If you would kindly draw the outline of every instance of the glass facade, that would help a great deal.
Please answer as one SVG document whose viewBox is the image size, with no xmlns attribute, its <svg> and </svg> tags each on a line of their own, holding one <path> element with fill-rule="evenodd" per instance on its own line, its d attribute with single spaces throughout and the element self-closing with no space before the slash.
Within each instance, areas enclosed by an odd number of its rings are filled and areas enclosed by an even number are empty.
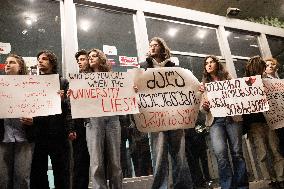
<svg viewBox="0 0 284 189">
<path fill-rule="evenodd" d="M 61 38 L 61 29 L 60 6 L 60 1 L 36 0 L 37 1 L 29 0 L 2 0 L 1 3 L 0 10 L 1 14 L 0 21 L 0 43 L 9 43 L 11 47 L 11 53 L 15 53 L 20 55 L 24 57 L 36 57 L 37 53 L 41 50 L 46 49 L 53 51 L 57 56 L 60 65 L 62 57 Z M 7 56 L 7 54 L 0 54 L 0 63 L 4 63 Z M 58 70 L 61 72 L 61 64 Z"/>
<path fill-rule="evenodd" d="M 283 79 L 284 77 L 284 38 L 277 37 L 268 35 L 267 38 L 269 45 L 271 51 L 272 57 L 276 58 L 280 64 L 280 67 L 278 71 L 279 77 Z"/>
<path fill-rule="evenodd" d="M 91 7 L 76 5 L 77 20 L 77 24 L 78 42 L 79 49 L 84 49 L 89 50 L 93 48 L 104 49 L 109 49 L 111 52 L 108 53 L 108 59 L 112 62 L 113 66 L 113 71 L 125 71 L 129 68 L 133 68 L 130 66 L 125 66 L 124 62 L 128 60 L 131 61 L 136 59 L 137 63 L 137 56 L 136 43 L 134 31 L 133 16 L 132 14 L 128 14 L 121 12 L 109 11 Z"/>
</svg>

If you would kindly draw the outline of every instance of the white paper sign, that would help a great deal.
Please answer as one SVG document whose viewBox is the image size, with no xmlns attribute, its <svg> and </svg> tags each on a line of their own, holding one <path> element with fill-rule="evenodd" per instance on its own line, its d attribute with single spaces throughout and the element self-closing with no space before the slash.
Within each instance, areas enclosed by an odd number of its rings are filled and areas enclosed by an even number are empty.
<svg viewBox="0 0 284 189">
<path fill-rule="evenodd" d="M 9 54 L 11 50 L 11 44 L 9 43 L 4 43 L 0 42 L 0 54 Z"/>
<path fill-rule="evenodd" d="M 264 113 L 267 123 L 271 129 L 276 129 L 284 127 L 284 80 L 280 79 L 263 79 L 264 88 L 266 93 L 269 104 L 269 111 L 265 112 Z"/>
<path fill-rule="evenodd" d="M 37 57 L 23 57 L 23 58 L 25 62 L 27 67 L 31 67 L 37 65 Z"/>
<path fill-rule="evenodd" d="M 142 132 L 154 132 L 179 129 L 190 128 L 194 127 L 199 110 L 200 99 L 201 95 L 198 91 L 199 85 L 197 78 L 193 75 L 191 71 L 182 68 L 174 67 L 170 67 L 166 68 L 154 68 L 145 70 L 141 69 L 133 69 L 135 76 L 135 84 L 138 88 L 138 92 L 139 96 L 138 101 L 140 113 L 135 115 L 134 115 L 137 128 Z"/>
<path fill-rule="evenodd" d="M 0 113 L 0 118 L 12 118 L 27 117 L 44 116 L 57 114 L 61 114 L 61 99 L 59 94 L 57 93 L 60 89 L 59 78 L 58 74 L 53 75 L 41 75 L 37 76 L 33 75 L 4 75 L 0 76 L 0 100 L 1 104 Z"/>
<path fill-rule="evenodd" d="M 121 66 L 131 66 L 138 67 L 139 65 L 138 60 L 137 62 L 137 57 L 131 57 L 123 56 L 119 56 L 119 61 Z"/>
<path fill-rule="evenodd" d="M 260 75 L 256 75 L 258 76 L 247 77 L 229 80 L 212 82 L 208 83 L 205 85 L 210 105 L 210 110 L 214 118 L 215 117 L 223 117 L 237 115 L 247 114 L 268 111 L 269 109 L 269 105 L 267 101 L 263 86 L 262 80 Z"/>
<path fill-rule="evenodd" d="M 103 52 L 107 55 L 117 55 L 117 48 L 115 46 L 103 45 Z"/>
<path fill-rule="evenodd" d="M 96 117 L 116 115 L 122 115 L 138 113 L 139 111 L 136 98 L 137 95 L 132 87 L 134 86 L 132 76 L 130 73 L 124 72 L 94 72 L 90 73 L 69 74 L 68 78 L 70 82 L 70 88 L 72 92 L 70 97 L 71 105 L 72 118 L 81 118 Z"/>
</svg>

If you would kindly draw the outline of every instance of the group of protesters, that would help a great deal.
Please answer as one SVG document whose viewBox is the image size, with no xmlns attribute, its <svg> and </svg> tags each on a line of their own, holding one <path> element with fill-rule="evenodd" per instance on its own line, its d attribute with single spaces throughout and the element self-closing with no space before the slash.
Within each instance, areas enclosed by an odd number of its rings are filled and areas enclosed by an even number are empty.
<svg viewBox="0 0 284 189">
<path fill-rule="evenodd" d="M 122 184 L 123 174 L 126 175 L 128 165 L 125 146 L 127 139 L 134 147 L 131 152 L 136 176 L 145 176 L 153 173 L 153 182 L 152 189 L 166 189 L 170 187 L 177 189 L 190 189 L 197 188 L 210 179 L 208 167 L 202 171 L 204 175 L 196 179 L 194 163 L 195 158 L 187 157 L 202 152 L 206 154 L 206 148 L 201 148 L 197 145 L 186 146 L 187 142 L 193 135 L 182 129 L 154 132 L 147 134 L 138 132 L 133 115 L 119 116 L 115 115 L 111 116 L 72 119 L 70 102 L 69 98 L 71 91 L 67 80 L 59 75 L 61 104 L 62 113 L 54 115 L 22 118 L 10 118 L 0 119 L 0 188 L 7 189 L 44 189 L 49 188 L 48 175 L 48 156 L 50 156 L 53 171 L 55 188 L 60 189 L 87 189 L 89 184 L 89 171 L 91 175 L 92 187 L 96 189 L 105 189 L 109 187 L 115 189 L 123 188 Z M 233 79 L 232 77 L 216 56 L 211 55 L 204 58 L 203 80 L 199 90 L 202 95 L 200 110 L 205 116 L 204 125 L 209 128 L 210 140 L 217 160 L 219 179 L 219 183 L 222 189 L 244 189 L 249 188 L 248 176 L 242 148 L 242 137 L 245 129 L 250 141 L 256 146 L 255 151 L 263 178 L 270 181 L 271 187 L 278 188 L 284 188 L 284 159 L 280 149 L 284 145 L 279 143 L 283 138 L 283 130 L 279 128 L 276 132 L 268 127 L 263 113 L 256 113 L 237 116 L 223 117 L 213 117 L 210 111 L 210 105 L 205 87 L 206 83 Z M 112 68 L 105 54 L 100 49 L 92 49 L 88 51 L 80 50 L 75 55 L 80 73 L 101 72 L 111 72 Z M 146 69 L 150 68 L 175 67 L 175 63 L 171 61 L 170 49 L 162 38 L 154 37 L 149 42 L 149 49 L 145 63 L 141 63 L 140 67 Z M 277 70 L 280 64 L 274 59 L 263 60 L 259 55 L 250 59 L 245 68 L 245 77 L 260 75 L 267 78 L 278 79 Z M 37 54 L 39 75 L 58 74 L 58 62 L 54 52 L 43 50 Z M 14 54 L 9 54 L 5 62 L 5 74 L 10 75 L 27 75 L 26 64 L 21 56 Z M 273 170 L 269 169 L 267 164 L 269 157 L 273 160 Z M 134 85 L 134 91 L 139 92 L 139 88 Z M 168 182 L 172 177 L 172 187 Z M 198 152 L 192 152 L 199 147 Z"/>
</svg>

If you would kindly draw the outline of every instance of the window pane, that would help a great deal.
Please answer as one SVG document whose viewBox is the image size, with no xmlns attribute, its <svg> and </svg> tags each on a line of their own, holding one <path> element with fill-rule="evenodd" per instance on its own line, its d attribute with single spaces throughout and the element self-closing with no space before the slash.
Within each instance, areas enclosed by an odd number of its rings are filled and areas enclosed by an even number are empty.
<svg viewBox="0 0 284 189">
<path fill-rule="evenodd" d="M 280 64 L 281 65 L 279 70 L 278 71 L 279 76 L 280 78 L 284 78 L 284 38 L 277 37 L 271 36 L 267 36 L 268 41 L 272 55 L 273 57 L 277 59 Z"/>
<path fill-rule="evenodd" d="M 238 56 L 249 57 L 255 56 L 257 55 L 261 55 L 258 44 L 257 40 L 257 36 L 252 34 L 249 34 L 245 32 L 233 31 L 228 31 L 230 30 L 226 31 L 226 32 L 230 48 L 232 55 Z"/>
<path fill-rule="evenodd" d="M 191 52 L 201 54 L 208 54 L 221 55 L 221 54 L 217 38 L 216 29 L 212 29 L 189 25 L 154 19 L 150 18 L 146 18 L 147 29 L 149 38 L 150 39 L 155 36 L 164 38 L 172 51 Z"/>
<path fill-rule="evenodd" d="M 58 1 L 40 0 L 30 1 L 32 0 L 2 0 L 1 3 L 0 10 L 1 14 L 0 21 L 0 42 L 5 43 L 11 43 L 11 52 L 21 55 L 24 57 L 35 57 L 39 51 L 43 49 L 47 49 L 53 51 L 57 56 L 59 64 L 61 61 L 61 34 L 60 11 L 60 4 Z M 7 55 L 0 54 L 0 62 L 2 63 L 6 60 Z M 61 64 L 59 70 L 61 73 Z"/>
<path fill-rule="evenodd" d="M 236 72 L 237 73 L 237 77 L 240 78 L 245 76 L 245 67 L 248 61 L 247 60 L 243 60 L 237 59 L 235 60 L 234 60 Z"/>
<path fill-rule="evenodd" d="M 203 71 L 203 64 L 204 58 L 202 57 L 185 56 L 181 55 L 173 55 L 173 57 L 177 57 L 179 61 L 179 67 L 181 67 L 190 70 L 194 75 L 200 82 L 202 81 Z"/>
<path fill-rule="evenodd" d="M 84 49 L 89 50 L 93 48 L 97 48 L 103 50 L 104 45 L 114 46 L 117 50 L 117 55 L 108 55 L 108 58 L 114 60 L 111 62 L 116 62 L 113 66 L 113 71 L 126 71 L 128 67 L 121 67 L 119 60 L 119 56 L 137 57 L 137 54 L 135 37 L 133 21 L 133 15 L 119 12 L 111 12 L 106 10 L 78 5 L 76 7 L 77 14 L 78 34 L 78 41 L 79 49 Z"/>
</svg>

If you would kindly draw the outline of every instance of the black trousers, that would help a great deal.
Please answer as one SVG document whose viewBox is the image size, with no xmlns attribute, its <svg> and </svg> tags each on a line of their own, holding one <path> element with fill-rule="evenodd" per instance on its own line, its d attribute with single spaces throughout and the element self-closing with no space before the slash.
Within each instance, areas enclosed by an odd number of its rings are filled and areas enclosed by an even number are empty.
<svg viewBox="0 0 284 189">
<path fill-rule="evenodd" d="M 73 171 L 73 177 L 72 175 L 73 180 L 73 184 L 72 188 L 75 189 L 88 189 L 89 181 L 89 174 L 90 158 L 87 145 L 86 139 L 86 135 L 77 135 L 77 139 L 72 142 L 73 150 L 73 160 L 74 164 Z M 82 129 L 85 129 L 85 127 L 82 127 Z"/>
<path fill-rule="evenodd" d="M 34 151 L 31 172 L 31 189 L 49 189 L 48 176 L 47 177 L 48 163 L 48 155 L 50 156 L 53 170 L 55 189 L 70 189 L 70 145 L 67 139 L 42 139 L 35 142 L 35 146 Z"/>
</svg>

